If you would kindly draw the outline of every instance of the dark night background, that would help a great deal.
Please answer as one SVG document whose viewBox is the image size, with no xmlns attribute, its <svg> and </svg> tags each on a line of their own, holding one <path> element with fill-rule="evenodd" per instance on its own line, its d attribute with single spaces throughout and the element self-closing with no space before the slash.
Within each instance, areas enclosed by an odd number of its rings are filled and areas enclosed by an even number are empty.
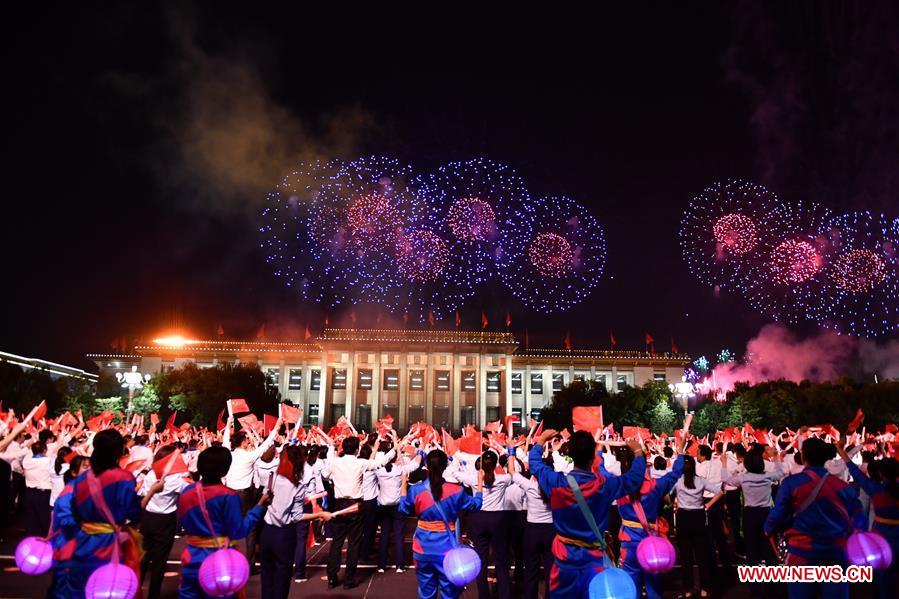
<svg viewBox="0 0 899 599">
<path fill-rule="evenodd" d="M 606 276 L 589 300 L 568 313 L 547 317 L 528 312 L 498 290 L 472 299 L 463 312 L 463 327 L 479 328 L 482 308 L 499 331 L 509 308 L 516 334 L 528 327 L 532 346 L 561 346 L 568 328 L 575 347 L 607 347 L 610 328 L 623 348 L 642 348 L 644 330 L 652 332 L 661 351 L 673 336 L 682 350 L 696 355 L 728 347 L 740 351 L 765 322 L 738 295 L 715 295 L 690 277 L 677 245 L 678 221 L 691 196 L 718 179 L 738 176 L 768 185 L 786 199 L 812 199 L 838 210 L 867 209 L 896 215 L 899 172 L 899 9 L 890 2 L 809 2 L 652 5 L 633 13 L 546 14 L 517 7 L 517 14 L 490 15 L 458 8 L 428 15 L 365 13 L 347 6 L 333 14 L 211 2 L 161 7 L 146 3 L 45 7 L 7 17 L 6 130 L 5 200 L 0 229 L 4 310 L 0 349 L 84 366 L 84 352 L 110 351 L 110 340 L 127 334 L 130 342 L 176 326 L 209 339 L 220 322 L 229 337 L 252 338 L 264 321 L 269 339 L 297 337 L 306 323 L 321 329 L 324 308 L 300 303 L 268 273 L 256 248 L 253 221 L 265 193 L 292 163 L 309 157 L 391 154 L 422 170 L 480 154 L 513 165 L 536 193 L 565 193 L 591 207 L 606 230 L 609 248 Z M 374 311 L 360 310 L 360 324 L 374 324 Z M 332 313 L 331 324 L 349 324 L 347 313 Z"/>
</svg>

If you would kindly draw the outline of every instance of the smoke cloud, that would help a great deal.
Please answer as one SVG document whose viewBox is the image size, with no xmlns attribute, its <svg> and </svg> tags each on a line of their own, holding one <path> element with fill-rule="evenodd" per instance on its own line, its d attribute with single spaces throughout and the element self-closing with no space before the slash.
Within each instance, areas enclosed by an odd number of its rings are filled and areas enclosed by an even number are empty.
<svg viewBox="0 0 899 599">
<path fill-rule="evenodd" d="M 721 391 L 730 391 L 738 381 L 753 384 L 765 381 L 782 379 L 798 382 L 805 380 L 816 382 L 831 381 L 847 376 L 858 379 L 876 376 L 881 380 L 888 378 L 899 378 L 899 341 L 892 341 L 884 344 L 842 335 L 825 330 L 812 337 L 800 338 L 783 325 L 771 324 L 762 328 L 759 334 L 748 342 L 743 363 L 729 363 L 716 366 L 712 375 L 713 384 Z"/>
</svg>

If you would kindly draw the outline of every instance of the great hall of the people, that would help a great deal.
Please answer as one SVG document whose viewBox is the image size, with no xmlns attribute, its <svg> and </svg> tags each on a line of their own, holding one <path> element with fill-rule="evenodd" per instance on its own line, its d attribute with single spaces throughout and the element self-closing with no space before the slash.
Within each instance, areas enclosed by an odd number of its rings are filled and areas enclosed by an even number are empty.
<svg viewBox="0 0 899 599">
<path fill-rule="evenodd" d="M 534 349 L 522 348 L 511 333 L 450 330 L 325 328 L 320 335 L 304 343 L 253 341 L 193 341 L 175 344 L 153 343 L 137 346 L 127 354 L 88 354 L 104 374 L 128 371 L 135 365 L 141 373 L 152 374 L 178 368 L 191 361 L 204 368 L 223 363 L 258 363 L 270 384 L 277 386 L 282 398 L 304 409 L 305 424 L 331 425 L 344 414 L 359 428 L 370 429 L 372 422 L 389 413 L 396 419 L 395 426 L 405 428 L 410 422 L 425 421 L 451 431 L 472 423 L 481 426 L 509 415 L 538 417 L 541 409 L 550 402 L 553 393 L 574 380 L 595 380 L 613 393 L 626 385 L 639 386 L 649 381 L 679 382 L 688 358 L 680 354 L 658 354 L 638 351 Z"/>
</svg>

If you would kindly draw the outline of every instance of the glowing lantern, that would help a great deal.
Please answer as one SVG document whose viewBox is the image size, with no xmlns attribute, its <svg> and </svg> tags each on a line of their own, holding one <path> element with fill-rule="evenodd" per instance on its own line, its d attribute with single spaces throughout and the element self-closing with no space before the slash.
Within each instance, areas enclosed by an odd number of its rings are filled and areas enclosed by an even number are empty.
<svg viewBox="0 0 899 599">
<path fill-rule="evenodd" d="M 136 594 L 139 588 L 137 577 L 132 569 L 122 564 L 116 563 L 109 563 L 95 570 L 88 579 L 85 588 L 85 598 L 90 599 L 132 599 Z"/>
<path fill-rule="evenodd" d="M 53 559 L 53 550 L 51 545 L 47 540 L 34 536 L 24 538 L 18 545 L 15 552 L 15 560 L 16 564 L 22 573 L 29 575 L 40 575 L 46 573 L 52 565 Z"/>
<path fill-rule="evenodd" d="M 629 575 L 620 568 L 608 567 L 594 576 L 589 585 L 589 599 L 636 599 L 637 595 L 635 584 Z"/>
<path fill-rule="evenodd" d="M 227 548 L 216 551 L 204 559 L 200 567 L 198 576 L 200 584 L 204 592 L 213 597 L 227 597 L 238 593 L 247 583 L 249 576 L 249 565 L 247 559 L 238 550 Z"/>
<path fill-rule="evenodd" d="M 443 563 L 444 572 L 448 580 L 454 585 L 458 587 L 464 587 L 472 581 L 478 576 L 481 566 L 480 559 L 476 551 L 466 546 L 459 546 L 448 551 L 444 558 Z"/>
<path fill-rule="evenodd" d="M 888 568 L 892 561 L 892 552 L 889 544 L 883 536 L 874 531 L 868 532 L 857 530 L 850 535 L 847 544 L 847 555 L 850 562 L 858 566 L 870 566 L 876 570 L 883 570 Z"/>
<path fill-rule="evenodd" d="M 642 569 L 649 574 L 661 574 L 669 571 L 674 567 L 676 560 L 676 553 L 674 547 L 668 539 L 662 536 L 655 535 L 651 535 L 642 540 L 638 545 L 637 550 L 637 559 Z"/>
</svg>

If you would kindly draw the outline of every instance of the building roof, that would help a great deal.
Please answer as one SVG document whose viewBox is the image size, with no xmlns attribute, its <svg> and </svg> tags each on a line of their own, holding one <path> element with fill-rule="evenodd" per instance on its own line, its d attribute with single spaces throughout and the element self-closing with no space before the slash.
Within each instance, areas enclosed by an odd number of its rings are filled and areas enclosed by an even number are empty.
<svg viewBox="0 0 899 599">
<path fill-rule="evenodd" d="M 517 345 L 515 337 L 510 333 L 479 331 L 445 330 L 437 329 L 352 329 L 326 328 L 318 337 L 318 342 L 341 342 L 410 343 L 492 345 L 502 346 Z"/>
<path fill-rule="evenodd" d="M 36 358 L 30 358 L 6 352 L 0 351 L 0 361 L 10 363 L 26 369 L 43 370 L 53 377 L 66 377 L 77 378 L 96 382 L 99 376 L 81 369 L 57 363 Z"/>
<path fill-rule="evenodd" d="M 549 360 L 555 362 L 626 362 L 683 366 L 690 358 L 686 354 L 662 353 L 656 353 L 641 351 L 617 350 L 579 349 L 568 350 L 564 349 L 519 349 L 513 355 L 522 361 L 545 361 Z"/>
</svg>

